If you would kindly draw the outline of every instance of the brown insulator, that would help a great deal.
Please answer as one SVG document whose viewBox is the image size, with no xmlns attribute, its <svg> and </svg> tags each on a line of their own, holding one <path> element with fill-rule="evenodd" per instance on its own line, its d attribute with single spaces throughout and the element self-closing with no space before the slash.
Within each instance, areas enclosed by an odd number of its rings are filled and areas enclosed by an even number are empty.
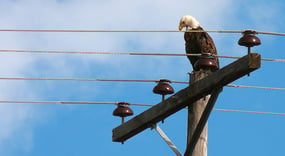
<svg viewBox="0 0 285 156">
<path fill-rule="evenodd" d="M 153 88 L 153 93 L 159 94 L 162 95 L 162 101 L 163 103 L 165 99 L 165 95 L 169 94 L 173 94 L 174 92 L 174 90 L 172 86 L 170 85 L 171 81 L 167 79 L 161 79 L 157 82 L 159 83 Z M 163 118 L 162 123 L 164 123 L 164 119 Z"/>
<path fill-rule="evenodd" d="M 153 88 L 153 92 L 157 94 L 163 95 L 172 94 L 174 93 L 174 90 L 172 86 L 170 85 L 171 81 L 166 79 L 161 79 L 157 82 L 159 83 Z"/>
<path fill-rule="evenodd" d="M 251 47 L 256 46 L 261 44 L 261 43 L 260 39 L 256 36 L 257 32 L 253 30 L 245 30 L 242 34 L 244 35 L 239 39 L 238 44 L 242 46 L 249 47 Z"/>
<path fill-rule="evenodd" d="M 134 114 L 131 108 L 129 108 L 129 106 L 130 104 L 126 102 L 120 102 L 116 105 L 119 106 L 113 111 L 113 115 L 116 116 L 118 116 L 122 118 L 122 123 L 124 123 L 124 118 L 128 116 L 130 116 Z"/>
<path fill-rule="evenodd" d="M 215 57 L 210 54 L 202 54 L 199 58 L 194 65 L 196 67 L 194 68 L 198 70 L 203 69 L 207 69 L 216 70 L 218 69 L 218 65 L 216 61 Z"/>
</svg>

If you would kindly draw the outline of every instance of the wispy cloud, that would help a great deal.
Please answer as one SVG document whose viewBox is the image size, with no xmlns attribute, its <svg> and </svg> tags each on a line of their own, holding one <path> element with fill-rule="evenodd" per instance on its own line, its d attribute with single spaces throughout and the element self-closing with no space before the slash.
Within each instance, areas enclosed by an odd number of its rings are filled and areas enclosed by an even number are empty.
<svg viewBox="0 0 285 156">
<path fill-rule="evenodd" d="M 122 30 L 129 29 L 140 30 L 144 29 L 155 30 L 176 30 L 180 17 L 186 14 L 198 15 L 204 25 L 221 25 L 220 20 L 220 16 L 221 12 L 208 12 L 207 10 L 222 9 L 228 5 L 228 1 L 225 0 L 216 2 L 212 5 L 206 5 L 206 8 L 198 7 L 198 2 L 190 3 L 187 1 L 169 1 L 166 6 L 164 1 L 129 1 L 125 0 L 117 1 L 70 1 L 27 0 L 23 1 L 11 1 L 1 2 L 1 11 L 0 20 L 1 28 L 36 29 L 93 29 Z M 151 75 L 158 78 L 163 73 L 167 73 L 174 72 L 180 62 L 168 64 L 174 59 L 137 57 L 99 56 L 75 56 L 55 55 L 1 54 L 1 76 L 23 76 L 27 75 L 40 76 L 73 76 L 81 70 L 96 70 L 95 75 L 124 77 L 131 76 L 146 77 Z M 0 33 L 1 49 L 33 49 L 103 51 L 175 51 L 184 52 L 184 45 L 183 34 L 108 34 L 92 33 L 88 34 L 28 33 Z M 0 105 L 1 117 L 0 126 L 7 128 L 0 130 L 0 139 L 1 147 L 12 146 L 6 143 L 15 140 L 22 140 L 22 145 L 13 146 L 11 147 L 23 149 L 27 142 L 31 140 L 24 136 L 32 137 L 32 126 L 35 122 L 35 113 L 41 110 L 31 106 L 7 105 Z M 37 98 L 45 98 L 41 94 L 28 88 L 25 82 L 9 82 L 2 83 L 1 98 L 6 99 Z M 133 63 L 137 66 L 145 65 L 139 69 L 132 65 Z M 190 69 L 185 69 L 181 71 L 186 74 Z M 20 132 L 24 135 L 14 135 Z M 50 82 L 45 85 L 53 85 Z"/>
</svg>

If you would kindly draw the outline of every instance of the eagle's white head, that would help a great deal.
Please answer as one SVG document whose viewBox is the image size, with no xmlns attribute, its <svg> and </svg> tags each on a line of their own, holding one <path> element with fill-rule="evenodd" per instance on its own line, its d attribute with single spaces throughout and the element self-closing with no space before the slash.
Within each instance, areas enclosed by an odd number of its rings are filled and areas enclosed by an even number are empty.
<svg viewBox="0 0 285 156">
<path fill-rule="evenodd" d="M 189 15 L 185 15 L 187 16 L 183 16 L 180 21 L 179 27 L 179 31 L 180 31 L 185 27 L 186 27 L 186 31 L 189 30 L 196 29 L 200 27 L 200 25 L 198 21 L 193 17 Z"/>
</svg>

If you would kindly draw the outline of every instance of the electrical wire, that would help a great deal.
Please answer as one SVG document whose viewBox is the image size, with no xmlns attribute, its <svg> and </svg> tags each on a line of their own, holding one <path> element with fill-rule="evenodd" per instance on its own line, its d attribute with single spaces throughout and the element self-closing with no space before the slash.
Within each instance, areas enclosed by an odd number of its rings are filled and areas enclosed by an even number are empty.
<svg viewBox="0 0 285 156">
<path fill-rule="evenodd" d="M 22 101 L 10 100 L 1 100 L 0 103 L 5 104 L 75 104 L 92 105 L 116 105 L 119 103 L 117 102 L 104 102 L 86 101 L 26 101 L 20 100 Z M 245 110 L 241 110 L 223 109 L 219 109 L 215 108 L 212 110 L 216 111 L 229 112 L 243 113 L 258 114 L 272 115 L 276 115 L 285 116 L 285 113 L 271 112 L 252 111 Z M 155 105 L 151 104 L 145 104 L 133 103 L 129 103 L 130 105 L 137 106 L 142 106 L 151 107 Z"/>
<path fill-rule="evenodd" d="M 83 33 L 81 32 L 89 33 L 93 32 L 100 33 L 131 33 L 129 32 L 136 33 L 167 33 L 172 32 L 176 33 L 179 32 L 186 32 L 186 31 L 170 30 L 67 30 L 43 29 L 0 29 L 0 31 L 5 32 L 70 32 L 75 33 L 73 32 L 78 32 Z M 188 32 L 204 32 L 221 33 L 241 33 L 244 31 L 240 30 L 203 30 L 199 31 L 195 30 L 196 31 L 187 31 Z"/>
<path fill-rule="evenodd" d="M 0 77 L 0 80 L 20 80 L 43 81 L 94 81 L 117 82 L 159 82 L 159 80 L 151 80 L 133 79 L 110 79 L 90 78 L 34 78 L 16 77 Z M 185 84 L 189 84 L 189 82 L 183 81 L 181 81 L 171 80 L 171 83 L 178 83 Z"/>
<path fill-rule="evenodd" d="M 116 105 L 119 103 L 117 102 L 102 102 L 86 101 L 27 101 L 19 100 L 21 101 L 11 100 L 3 100 L 1 101 L 0 102 L 0 103 L 13 104 L 75 104 L 92 105 L 96 104 L 99 105 Z M 150 104 L 145 104 L 131 103 L 131 105 L 138 106 L 154 106 Z"/>
<path fill-rule="evenodd" d="M 2 100 L 4 101 L 0 101 L 0 103 L 7 103 L 12 104 L 10 103 L 19 104 L 103 104 L 107 105 L 110 104 L 114 105 L 117 103 L 113 102 L 92 102 L 76 101 L 21 101 L 23 100 L 19 101 L 11 100 L 13 101 L 6 100 Z"/>
<path fill-rule="evenodd" d="M 42 50 L 0 50 L 0 52 L 4 52 L 23 53 L 46 53 L 63 54 L 94 54 L 101 55 L 99 54 L 112 55 L 149 55 L 166 56 L 201 56 L 201 54 L 186 54 L 168 53 L 162 53 L 154 52 L 150 53 L 144 52 L 99 52 L 75 51 L 60 51 Z"/>
<path fill-rule="evenodd" d="M 262 89 L 273 90 L 284 90 L 285 92 L 285 88 L 277 88 L 269 87 L 255 86 L 251 86 L 239 85 L 229 84 L 226 86 L 231 87 L 246 88 Z"/>
<path fill-rule="evenodd" d="M 230 112 L 244 113 L 259 114 L 274 115 L 278 115 L 285 116 L 285 113 L 270 112 L 263 112 L 255 111 L 241 110 L 236 110 L 222 109 L 212 109 L 215 111 Z"/>
<path fill-rule="evenodd" d="M 0 52 L 8 52 L 25 53 L 50 53 L 61 54 L 59 53 L 66 54 L 94 54 L 101 55 L 99 54 L 112 55 L 143 55 L 160 56 L 201 56 L 201 54 L 187 54 L 169 53 L 162 53 L 154 52 L 150 53 L 144 52 L 93 52 L 75 51 L 51 51 L 45 50 L 47 51 L 33 50 L 0 50 Z M 263 58 L 260 60 L 267 61 L 272 61 L 281 62 L 285 62 L 285 60 L 283 59 L 275 59 L 267 58 Z M 220 55 L 216 57 L 224 58 L 237 59 L 241 58 L 242 57 L 232 56 L 224 56 Z"/>
<path fill-rule="evenodd" d="M 156 82 L 159 80 L 143 80 L 135 79 L 137 80 L 133 79 L 97 79 L 85 78 L 87 79 L 81 78 L 32 78 L 16 77 L 0 77 L 0 80 L 33 80 L 38 81 L 36 80 L 40 81 L 44 80 L 45 81 L 98 81 L 115 82 Z M 175 80 L 174 83 L 176 82 Z M 179 82 L 178 80 L 177 83 Z"/>
<path fill-rule="evenodd" d="M 285 33 L 273 32 L 267 32 L 257 31 L 257 34 L 262 34 L 271 35 L 284 36 L 285 36 Z"/>
<path fill-rule="evenodd" d="M 44 81 L 93 81 L 118 82 L 159 82 L 159 80 L 151 80 L 133 79 L 97 79 L 85 78 L 87 79 L 81 78 L 33 78 L 15 77 L 0 77 L 0 80 L 19 80 Z M 244 85 L 228 84 L 227 87 L 242 88 L 262 89 L 269 90 L 276 90 L 285 91 L 285 88 L 263 87 L 265 86 L 250 86 Z M 189 82 L 183 81 L 170 80 L 171 84 L 172 83 L 189 84 Z"/>
<path fill-rule="evenodd" d="M 167 53 L 149 52 L 104 52 L 78 51 L 62 51 L 44 50 L 8 50 L 0 49 L 0 52 L 3 53 L 39 53 L 58 54 L 86 54 L 105 55 L 137 55 L 142 56 L 140 55 L 158 56 L 201 56 L 201 54 L 192 54 L 174 53 Z M 266 58 L 261 58 L 261 60 L 266 61 L 281 62 L 285 62 L 285 59 Z M 238 59 L 242 57 L 234 56 L 227 56 L 219 55 L 216 57 L 225 58 L 234 59 Z"/>
<path fill-rule="evenodd" d="M 5 32 L 56 32 L 56 33 L 60 32 L 77 33 L 75 32 L 84 33 L 128 33 L 132 32 L 139 33 L 143 32 L 144 33 L 154 33 L 161 32 L 159 33 L 172 32 L 179 32 L 181 31 L 171 30 L 65 30 L 47 29 L 0 29 L 0 31 Z"/>
<path fill-rule="evenodd" d="M 191 30 L 186 31 L 170 30 L 65 30 L 47 29 L 0 29 L 0 32 L 57 32 L 55 33 L 62 32 L 66 32 L 73 33 L 77 32 L 82 33 L 105 33 L 127 33 L 131 32 L 136 33 L 142 33 L 140 32 L 147 33 L 168 33 L 172 32 L 170 33 L 176 32 L 174 33 L 181 32 L 200 32 L 219 33 L 242 33 L 246 30 L 198 30 L 200 31 L 196 30 L 191 31 Z M 285 33 L 274 32 L 256 31 L 254 31 L 258 34 L 271 35 L 281 36 L 285 36 Z"/>
</svg>

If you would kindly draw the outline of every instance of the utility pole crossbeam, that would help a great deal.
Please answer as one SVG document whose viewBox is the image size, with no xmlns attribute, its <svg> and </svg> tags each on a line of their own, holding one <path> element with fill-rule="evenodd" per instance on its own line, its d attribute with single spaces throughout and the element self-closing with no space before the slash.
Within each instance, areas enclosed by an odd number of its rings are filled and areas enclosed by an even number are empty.
<svg viewBox="0 0 285 156">
<path fill-rule="evenodd" d="M 182 109 L 199 99 L 209 94 L 216 88 L 221 88 L 231 82 L 241 77 L 246 75 L 255 70 L 259 68 L 261 63 L 261 58 L 259 54 L 255 53 L 250 54 L 245 56 L 228 65 L 206 77 L 192 84 L 186 88 L 181 90 L 175 94 L 164 101 L 159 103 L 126 122 L 119 126 L 113 129 L 113 133 L 112 140 L 115 142 L 123 142 L 135 135 L 148 128 L 152 125 L 164 119 Z"/>
</svg>

